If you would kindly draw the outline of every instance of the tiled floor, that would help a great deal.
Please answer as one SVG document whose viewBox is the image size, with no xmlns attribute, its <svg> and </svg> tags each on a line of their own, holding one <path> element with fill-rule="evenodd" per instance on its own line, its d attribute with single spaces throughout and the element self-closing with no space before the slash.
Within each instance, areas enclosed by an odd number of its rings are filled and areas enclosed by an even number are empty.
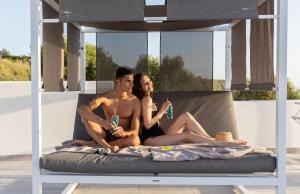
<svg viewBox="0 0 300 194">
<path fill-rule="evenodd" d="M 192 187 L 162 186 L 155 186 L 157 187 L 141 185 L 133 187 L 134 186 L 107 186 L 91 185 L 85 184 L 87 185 L 80 185 L 73 194 L 83 194 L 81 193 L 94 194 L 99 193 L 99 191 L 104 194 L 211 194 L 215 193 L 226 194 L 230 194 L 234 193 L 232 187 L 230 186 L 204 186 L 200 187 L 200 189 L 196 187 Z"/>
<path fill-rule="evenodd" d="M 202 186 L 198 187 L 166 186 L 158 186 L 136 185 L 132 186 L 122 185 L 118 186 L 85 184 L 80 184 L 72 194 L 94 194 L 98 193 L 105 194 L 230 194 L 237 193 L 232 186 Z M 31 194 L 31 156 L 26 155 L 24 156 L 8 156 L 4 157 L 0 156 L 0 194 Z M 288 180 L 288 185 L 287 194 L 300 194 L 300 154 L 288 154 L 287 166 Z M 43 194 L 57 194 L 62 192 L 67 185 L 65 184 L 43 184 Z M 275 189 L 271 187 L 246 187 L 253 193 L 262 194 L 275 193 Z"/>
</svg>

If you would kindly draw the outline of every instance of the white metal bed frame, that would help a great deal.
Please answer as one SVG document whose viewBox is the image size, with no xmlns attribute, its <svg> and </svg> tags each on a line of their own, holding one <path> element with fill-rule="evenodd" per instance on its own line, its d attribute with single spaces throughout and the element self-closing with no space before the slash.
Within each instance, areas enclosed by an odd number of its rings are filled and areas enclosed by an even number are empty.
<svg viewBox="0 0 300 194">
<path fill-rule="evenodd" d="M 275 52 L 277 57 L 277 84 L 276 91 L 277 95 L 276 104 L 276 129 L 277 135 L 276 139 L 277 163 L 276 173 L 274 175 L 258 176 L 247 174 L 240 176 L 236 176 L 229 174 L 211 176 L 203 175 L 195 176 L 173 175 L 146 175 L 142 176 L 136 175 L 129 176 L 129 175 L 100 175 L 55 174 L 48 174 L 43 172 L 40 168 L 39 160 L 42 155 L 42 128 L 41 122 L 42 120 L 41 109 L 41 45 L 42 23 L 57 23 L 59 19 L 43 19 L 41 6 L 42 0 L 31 0 L 31 48 L 32 102 L 32 194 L 38 194 L 42 193 L 42 183 L 70 183 L 63 193 L 71 193 L 76 187 L 78 183 L 115 184 L 134 184 L 157 185 L 237 185 L 240 192 L 247 192 L 242 185 L 275 186 L 278 194 L 284 194 L 286 191 L 286 102 L 287 93 L 286 91 L 287 77 L 287 4 L 288 0 L 277 0 L 277 15 L 261 15 L 258 19 L 272 19 L 277 20 L 277 44 Z M 226 68 L 225 72 L 226 80 L 225 85 L 228 90 L 230 87 L 230 79 L 231 75 L 230 70 L 230 28 L 223 27 L 209 28 L 203 30 L 219 30 L 226 31 Z M 94 29 L 80 27 L 81 32 L 81 36 L 80 40 L 81 44 L 81 76 L 80 81 L 81 87 L 81 91 L 84 92 L 85 70 L 84 33 L 92 32 Z M 44 0 L 53 5 L 53 9 L 57 6 L 53 0 Z"/>
</svg>

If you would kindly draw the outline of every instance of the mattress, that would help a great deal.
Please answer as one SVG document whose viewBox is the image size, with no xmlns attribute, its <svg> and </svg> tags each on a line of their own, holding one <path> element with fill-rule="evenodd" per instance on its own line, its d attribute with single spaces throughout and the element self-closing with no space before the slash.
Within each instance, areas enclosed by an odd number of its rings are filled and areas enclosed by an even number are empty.
<svg viewBox="0 0 300 194">
<path fill-rule="evenodd" d="M 49 171 L 58 172 L 88 173 L 97 174 L 112 174 L 119 173 L 117 174 L 128 173 L 152 173 L 156 174 L 161 173 L 232 173 L 244 173 L 267 172 L 274 172 L 276 168 L 276 157 L 270 154 L 248 154 L 241 157 L 230 159 L 199 159 L 191 161 L 169 162 L 153 161 L 151 155 L 146 157 L 121 156 L 117 156 L 98 154 L 84 153 L 64 152 L 55 152 L 41 156 L 40 163 L 41 168 Z"/>
</svg>

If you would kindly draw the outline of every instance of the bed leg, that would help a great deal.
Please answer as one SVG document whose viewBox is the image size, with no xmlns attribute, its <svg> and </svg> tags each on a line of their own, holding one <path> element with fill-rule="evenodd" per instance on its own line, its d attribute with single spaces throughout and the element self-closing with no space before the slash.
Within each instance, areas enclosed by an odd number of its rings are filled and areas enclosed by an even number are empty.
<svg viewBox="0 0 300 194">
<path fill-rule="evenodd" d="M 75 190 L 78 185 L 78 183 L 72 183 L 74 184 L 69 184 L 62 192 L 61 194 L 72 194 L 74 190 Z"/>
<path fill-rule="evenodd" d="M 42 194 L 42 183 L 38 182 L 40 181 L 34 181 L 33 179 L 32 186 L 32 194 Z"/>
<path fill-rule="evenodd" d="M 284 185 L 280 185 L 280 184 L 276 186 L 276 194 L 285 194 L 286 192 L 286 187 Z"/>
<path fill-rule="evenodd" d="M 240 194 L 250 194 L 251 192 L 244 187 L 246 186 L 240 185 L 234 185 L 235 190 Z"/>
</svg>

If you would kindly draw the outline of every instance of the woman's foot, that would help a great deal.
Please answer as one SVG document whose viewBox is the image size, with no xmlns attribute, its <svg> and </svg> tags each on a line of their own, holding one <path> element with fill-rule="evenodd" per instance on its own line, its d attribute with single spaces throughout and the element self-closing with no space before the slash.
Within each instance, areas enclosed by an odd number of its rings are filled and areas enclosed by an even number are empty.
<svg viewBox="0 0 300 194">
<path fill-rule="evenodd" d="M 247 143 L 247 141 L 243 140 L 235 140 L 232 142 L 227 142 L 228 144 L 228 146 L 233 146 L 242 145 L 246 145 Z"/>
</svg>

